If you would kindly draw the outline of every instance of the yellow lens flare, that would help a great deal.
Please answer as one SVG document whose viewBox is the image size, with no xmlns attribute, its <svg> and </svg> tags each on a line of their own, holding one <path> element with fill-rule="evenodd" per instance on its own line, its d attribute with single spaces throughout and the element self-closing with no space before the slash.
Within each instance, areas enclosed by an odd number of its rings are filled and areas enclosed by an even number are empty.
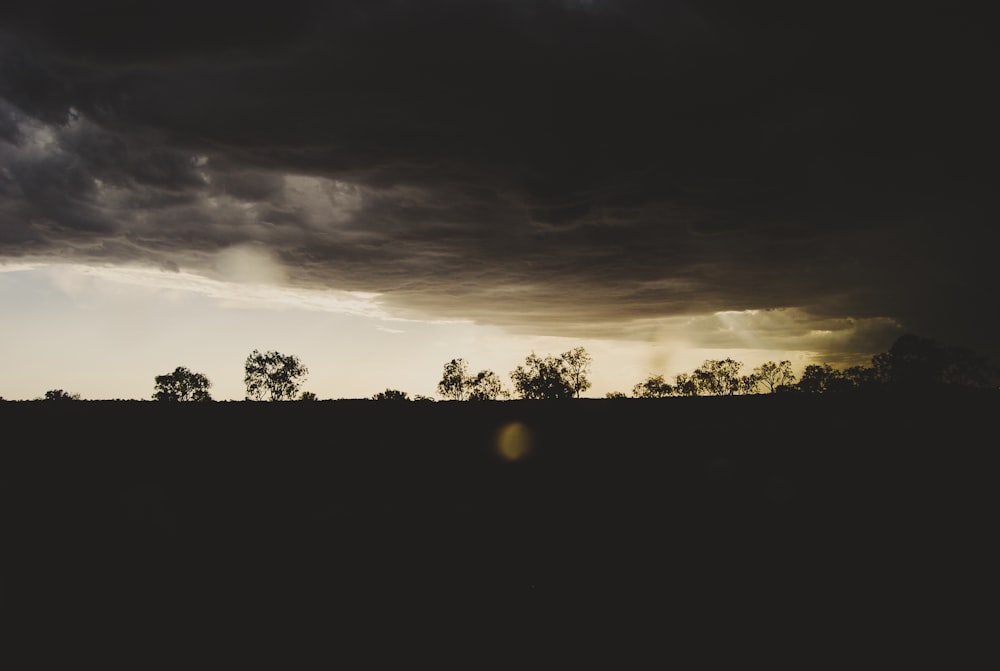
<svg viewBox="0 0 1000 671">
<path fill-rule="evenodd" d="M 534 447 L 534 438 L 533 431 L 520 421 L 513 421 L 502 426 L 497 432 L 495 446 L 497 454 L 503 459 L 509 461 L 518 461 L 528 456 Z"/>
</svg>

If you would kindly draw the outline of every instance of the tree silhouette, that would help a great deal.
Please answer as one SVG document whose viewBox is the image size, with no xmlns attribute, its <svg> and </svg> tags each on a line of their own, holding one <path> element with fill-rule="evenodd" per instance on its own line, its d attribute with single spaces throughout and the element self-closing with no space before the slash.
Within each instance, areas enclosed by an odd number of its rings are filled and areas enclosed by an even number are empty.
<svg viewBox="0 0 1000 671">
<path fill-rule="evenodd" d="M 497 374 L 491 370 L 484 370 L 477 373 L 475 377 L 468 381 L 467 387 L 469 388 L 468 399 L 473 401 L 492 400 L 496 400 L 507 395 L 507 393 L 503 388 L 501 380 Z"/>
<path fill-rule="evenodd" d="M 691 375 L 687 373 L 679 373 L 674 376 L 673 390 L 673 394 L 679 396 L 694 396 L 698 395 L 698 385 Z"/>
<path fill-rule="evenodd" d="M 788 359 L 778 362 L 768 361 L 755 368 L 752 374 L 753 384 L 756 391 L 762 391 L 768 393 L 773 393 L 783 387 L 789 387 L 795 383 L 796 377 L 792 370 L 791 363 Z"/>
<path fill-rule="evenodd" d="M 895 341 L 888 352 L 876 355 L 872 361 L 878 377 L 891 387 L 913 389 L 942 384 L 944 371 L 947 365 L 948 353 L 933 340 L 912 334 L 904 334 Z"/>
<path fill-rule="evenodd" d="M 884 385 L 879 381 L 876 369 L 862 366 L 854 366 L 844 369 L 835 369 L 825 364 L 811 364 L 806 366 L 801 377 L 794 387 L 797 391 L 815 394 L 819 393 L 840 394 L 883 387 Z"/>
<path fill-rule="evenodd" d="M 805 368 L 796 386 L 798 390 L 807 393 L 825 393 L 834 385 L 834 381 L 840 376 L 840 372 L 834 369 L 828 364 L 809 364 Z"/>
<path fill-rule="evenodd" d="M 443 375 L 437 386 L 438 391 L 444 398 L 460 401 L 465 399 L 467 388 L 469 384 L 468 373 L 468 364 L 463 358 L 456 358 L 445 364 L 443 370 Z"/>
<path fill-rule="evenodd" d="M 285 355 L 275 351 L 261 352 L 254 350 L 246 359 L 244 380 L 247 391 L 247 398 L 253 400 L 269 399 L 275 401 L 295 399 L 308 370 L 295 355 Z"/>
<path fill-rule="evenodd" d="M 407 393 L 399 390 L 391 389 L 387 388 L 385 391 L 376 393 L 372 398 L 378 401 L 410 401 L 409 397 Z"/>
<path fill-rule="evenodd" d="M 832 380 L 830 390 L 837 392 L 864 391 L 880 388 L 884 386 L 878 377 L 878 372 L 873 366 L 862 366 L 858 365 L 848 367 L 840 371 L 840 375 Z"/>
<path fill-rule="evenodd" d="M 911 334 L 904 334 L 897 339 L 888 351 L 872 356 L 872 366 L 853 366 L 843 369 L 834 369 L 828 363 L 807 365 L 801 378 L 794 386 L 795 390 L 807 393 L 841 393 L 882 390 L 891 392 L 906 391 L 936 391 L 950 387 L 981 388 L 996 388 L 1000 382 L 1000 371 L 987 358 L 960 347 L 944 347 L 931 339 Z"/>
<path fill-rule="evenodd" d="M 309 391 L 303 391 L 299 397 L 299 401 L 317 401 L 318 399 L 317 395 L 313 392 Z"/>
<path fill-rule="evenodd" d="M 155 382 L 153 399 L 158 401 L 175 402 L 200 401 L 208 401 L 212 400 L 208 390 L 211 384 L 205 375 L 191 371 L 185 367 L 178 367 L 172 372 L 154 377 Z"/>
<path fill-rule="evenodd" d="M 519 365 L 510 375 L 516 391 L 524 399 L 552 399 L 571 398 L 575 395 L 576 391 L 568 378 L 565 364 L 562 358 L 549 355 L 544 358 L 538 356 L 533 352 L 526 357 L 524 366 Z"/>
<path fill-rule="evenodd" d="M 456 400 L 494 400 L 509 395 L 503 388 L 500 378 L 494 371 L 488 369 L 480 371 L 474 376 L 469 375 L 467 361 L 461 358 L 456 358 L 446 363 L 443 368 L 443 375 L 437 386 L 438 392 L 447 399 Z"/>
<path fill-rule="evenodd" d="M 948 350 L 948 360 L 942 374 L 944 383 L 957 386 L 984 388 L 995 388 L 1000 387 L 1000 370 L 996 367 L 991 365 L 988 358 L 963 347 L 953 347 Z"/>
<path fill-rule="evenodd" d="M 661 398 L 669 396 L 673 393 L 673 389 L 669 383 L 667 383 L 662 375 L 651 375 L 642 382 L 635 385 L 632 391 L 632 395 L 637 398 Z"/>
<path fill-rule="evenodd" d="M 564 370 L 564 377 L 574 392 L 574 397 L 579 397 L 581 393 L 591 387 L 591 383 L 587 377 L 592 359 L 591 355 L 582 347 L 577 347 L 561 354 Z"/>
<path fill-rule="evenodd" d="M 699 393 L 705 395 L 735 395 L 745 388 L 746 384 L 741 382 L 739 372 L 743 364 L 731 358 L 721 360 L 705 360 L 703 365 L 694 371 L 692 376 Z"/>
<path fill-rule="evenodd" d="M 77 401 L 81 400 L 80 394 L 76 393 L 68 393 L 61 389 L 56 389 L 54 390 L 50 390 L 45 392 L 43 400 L 48 401 Z"/>
<path fill-rule="evenodd" d="M 937 387 L 953 386 L 985 388 L 997 386 L 1000 381 L 1000 372 L 988 359 L 962 347 L 950 347 L 941 345 L 932 339 L 910 334 L 904 334 L 898 338 L 887 352 L 875 356 L 872 360 L 875 378 L 888 387 L 896 389 L 927 389 Z"/>
</svg>

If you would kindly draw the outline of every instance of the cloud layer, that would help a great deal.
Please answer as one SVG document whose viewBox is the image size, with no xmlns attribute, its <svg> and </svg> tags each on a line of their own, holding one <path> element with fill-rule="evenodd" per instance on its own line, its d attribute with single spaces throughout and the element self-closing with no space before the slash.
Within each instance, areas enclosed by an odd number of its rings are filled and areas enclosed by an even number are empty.
<svg viewBox="0 0 1000 671">
<path fill-rule="evenodd" d="M 882 10 L 878 3 L 843 3 L 824 9 L 801 3 L 473 0 L 286 2 L 264 13 L 242 5 L 184 1 L 155 7 L 104 0 L 85 4 L 40 2 L 0 12 L 0 256 L 151 265 L 224 279 L 247 279 L 246 264 L 233 271 L 233 250 L 254 250 L 279 263 L 262 279 L 302 287 L 373 293 L 398 315 L 469 319 L 530 333 L 646 338 L 658 321 L 750 310 L 790 313 L 774 342 L 826 328 L 854 333 L 836 347 L 859 353 L 882 351 L 902 329 L 993 353 L 1000 319 L 992 265 L 997 246 L 995 189 L 997 136 L 990 67 L 998 56 L 985 19 L 957 2 L 944 9 L 908 2 L 904 12 Z"/>
</svg>

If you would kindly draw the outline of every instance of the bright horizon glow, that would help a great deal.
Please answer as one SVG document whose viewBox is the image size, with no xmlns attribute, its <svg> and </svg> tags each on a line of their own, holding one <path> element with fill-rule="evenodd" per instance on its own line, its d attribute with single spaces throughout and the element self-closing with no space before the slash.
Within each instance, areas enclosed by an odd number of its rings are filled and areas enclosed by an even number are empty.
<svg viewBox="0 0 1000 671">
<path fill-rule="evenodd" d="M 992 109 L 979 82 L 992 74 L 979 16 L 909 11 L 909 31 L 893 31 L 895 13 L 875 11 L 861 26 L 800 11 L 749 15 L 740 7 L 585 0 L 462 3 L 377 2 L 377 10 L 306 0 L 265 13 L 217 13 L 192 23 L 184 7 L 101 13 L 78 4 L 54 11 L 0 10 L 0 338 L 0 397 L 31 400 L 55 388 L 93 399 L 150 399 L 156 377 L 183 366 L 209 377 L 213 398 L 242 401 L 244 360 L 253 349 L 293 354 L 310 370 L 301 389 L 322 399 L 369 398 L 387 389 L 433 397 L 445 362 L 462 357 L 473 372 L 491 370 L 509 388 L 511 372 L 531 354 L 555 356 L 581 346 L 592 356 L 588 397 L 629 393 L 651 375 L 673 382 L 711 360 L 734 359 L 747 374 L 765 362 L 789 361 L 799 377 L 807 365 L 868 366 L 908 334 L 1000 365 L 993 259 L 1000 235 L 993 219 Z M 935 36 L 933 54 L 914 34 Z"/>
<path fill-rule="evenodd" d="M 644 341 L 520 335 L 495 327 L 459 321 L 401 319 L 390 314 L 379 302 L 378 294 L 298 289 L 251 282 L 222 281 L 188 273 L 138 267 L 40 263 L 0 263 L 0 301 L 5 307 L 5 327 L 0 338 L 4 360 L 0 396 L 8 400 L 31 400 L 57 388 L 89 400 L 150 399 L 155 377 L 183 366 L 209 377 L 213 400 L 244 400 L 243 365 L 251 350 L 273 350 L 298 356 L 309 370 L 301 391 L 311 391 L 321 399 L 367 398 L 389 388 L 435 398 L 444 363 L 454 358 L 465 358 L 472 372 L 491 368 L 511 390 L 509 373 L 531 353 L 556 355 L 580 345 L 592 355 L 591 388 L 582 396 L 597 399 L 614 390 L 630 395 L 632 387 L 650 375 L 662 374 L 669 382 L 679 372 L 691 372 L 707 359 L 731 357 L 744 363 L 743 373 L 768 360 L 790 359 L 797 374 L 811 361 L 809 352 L 791 352 L 762 348 L 747 333 L 746 348 L 738 351 L 695 347 L 666 332 Z M 731 324 L 739 321 L 737 312 L 721 316 Z"/>
</svg>

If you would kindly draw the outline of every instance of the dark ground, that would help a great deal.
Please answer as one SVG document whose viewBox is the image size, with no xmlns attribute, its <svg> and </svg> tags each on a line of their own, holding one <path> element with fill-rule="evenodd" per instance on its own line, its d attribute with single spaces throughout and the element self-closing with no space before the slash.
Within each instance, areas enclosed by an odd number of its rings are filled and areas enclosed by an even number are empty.
<svg viewBox="0 0 1000 671">
<path fill-rule="evenodd" d="M 884 668 L 917 662 L 953 668 L 994 638 L 996 490 L 998 396 L 993 393 L 932 398 L 745 397 L 475 403 L 340 401 L 306 403 L 0 402 L 5 437 L 0 453 L 3 629 L 7 656 L 30 654 L 10 669 L 51 668 L 54 658 L 126 668 L 232 668 L 238 666 L 377 668 L 412 666 L 567 668 L 710 667 L 756 664 L 793 667 Z M 495 451 L 497 431 L 516 420 L 533 435 L 533 449 L 521 460 L 505 461 Z"/>
</svg>

